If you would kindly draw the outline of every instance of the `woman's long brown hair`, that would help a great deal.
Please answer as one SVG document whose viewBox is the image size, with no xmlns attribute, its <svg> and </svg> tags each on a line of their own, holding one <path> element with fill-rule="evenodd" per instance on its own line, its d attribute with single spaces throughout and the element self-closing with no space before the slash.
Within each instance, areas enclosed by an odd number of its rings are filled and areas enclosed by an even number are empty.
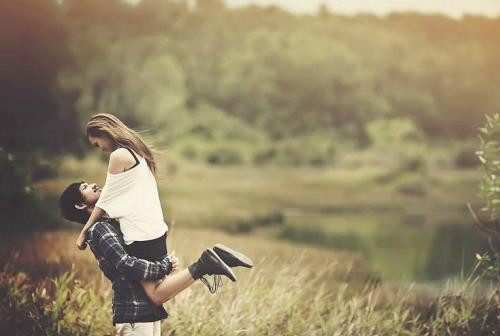
<svg viewBox="0 0 500 336">
<path fill-rule="evenodd" d="M 127 148 L 132 150 L 145 159 L 151 172 L 156 176 L 156 164 L 151 147 L 147 145 L 137 132 L 128 127 L 114 115 L 103 113 L 92 116 L 87 124 L 86 129 L 87 136 L 99 137 L 106 136 L 112 141 L 114 146 Z"/>
</svg>

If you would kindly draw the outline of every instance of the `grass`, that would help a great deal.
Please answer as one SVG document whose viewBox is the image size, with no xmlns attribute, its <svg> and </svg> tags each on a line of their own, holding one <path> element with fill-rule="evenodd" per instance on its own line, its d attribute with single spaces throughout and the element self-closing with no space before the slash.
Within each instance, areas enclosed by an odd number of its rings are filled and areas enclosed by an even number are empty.
<svg viewBox="0 0 500 336">
<path fill-rule="evenodd" d="M 171 315 L 163 324 L 163 335 L 330 335 L 347 336 L 383 335 L 494 335 L 498 330 L 498 301 L 494 292 L 485 296 L 476 290 L 474 281 L 468 280 L 468 286 L 445 290 L 438 295 L 413 289 L 406 289 L 377 284 L 359 255 L 257 238 L 198 229 L 180 228 L 173 226 L 168 239 L 169 251 L 175 250 L 184 266 L 197 257 L 202 249 L 216 242 L 222 242 L 245 252 L 255 260 L 254 269 L 236 269 L 237 283 L 226 282 L 217 295 L 211 295 L 201 283 L 197 283 L 164 305 Z M 77 230 L 56 231 L 4 237 L 12 246 L 2 245 L 4 257 L 6 249 L 18 248 L 0 275 L 0 311 L 5 318 L 0 323 L 2 330 L 12 330 L 14 335 L 107 335 L 113 333 L 110 312 L 110 283 L 102 280 L 97 265 L 90 251 L 80 252 L 73 246 Z"/>
<path fill-rule="evenodd" d="M 346 253 L 307 247 L 299 248 L 291 244 L 197 229 L 183 229 L 173 226 L 170 230 L 168 243 L 170 251 L 175 250 L 185 267 L 196 258 L 203 249 L 217 242 L 222 242 L 243 251 L 252 257 L 256 264 L 253 270 L 236 269 L 238 280 L 235 284 L 227 281 L 217 296 L 212 296 L 202 284 L 197 284 L 166 304 L 172 316 L 164 325 L 166 334 L 205 334 L 210 335 L 233 334 L 268 334 L 273 330 L 278 330 L 289 320 L 300 322 L 293 332 L 306 328 L 301 311 L 309 309 L 310 302 L 326 300 L 348 282 L 352 289 L 361 288 L 370 278 L 361 257 Z M 49 285 L 47 278 L 55 278 L 71 291 L 84 291 L 88 295 L 93 292 L 98 293 L 104 309 L 109 310 L 110 285 L 107 280 L 103 281 L 96 263 L 90 251 L 80 252 L 74 245 L 77 230 L 62 230 L 58 231 L 11 235 L 3 241 L 1 255 L 5 257 L 1 264 L 12 263 L 13 270 L 11 274 L 20 285 L 17 293 L 9 293 L 10 297 L 22 296 L 22 290 L 28 281 L 17 279 L 15 274 L 27 274 L 33 283 L 29 286 L 41 293 L 44 289 L 55 296 L 57 291 L 56 284 Z M 68 275 L 63 272 L 73 269 L 80 285 L 69 284 Z M 102 311 L 101 319 L 109 319 L 109 315 Z M 71 300 L 71 294 L 61 300 Z M 44 325 L 49 330 L 53 330 L 53 326 Z M 272 316 L 262 311 L 274 312 Z M 93 321 L 100 325 L 105 322 Z M 51 322 L 39 317 L 46 323 Z"/>
<path fill-rule="evenodd" d="M 325 263 L 329 265 L 333 262 L 337 265 L 335 270 L 327 280 L 344 278 L 354 281 L 351 277 L 355 276 L 363 282 L 370 277 L 370 273 L 363 261 L 362 256 L 346 252 L 317 248 L 307 245 L 298 245 L 280 241 L 276 241 L 243 235 L 233 235 L 218 231 L 189 228 L 180 228 L 175 225 L 170 225 L 167 243 L 169 251 L 175 251 L 185 266 L 197 258 L 204 249 L 218 242 L 223 242 L 228 245 L 244 251 L 253 258 L 256 262 L 260 262 L 270 269 L 285 264 L 296 264 L 296 258 L 307 258 L 307 266 L 316 269 L 325 268 Z M 75 243 L 78 231 L 73 229 L 25 233 L 14 233 L 3 237 L 0 249 L 1 263 L 5 264 L 8 260 L 15 260 L 18 270 L 36 274 L 40 277 L 53 276 L 62 271 L 70 269 L 72 264 L 78 278 L 86 282 L 101 283 L 100 272 L 91 251 L 87 248 L 83 253 L 76 248 Z M 75 224 L 75 229 L 80 228 Z"/>
<path fill-rule="evenodd" d="M 417 208 L 435 209 L 450 208 L 463 208 L 467 202 L 479 203 L 474 187 L 479 181 L 480 173 L 473 170 L 431 170 L 425 177 L 425 183 L 430 186 L 424 196 L 400 193 L 392 181 L 387 183 L 377 182 L 377 177 L 386 174 L 388 167 L 359 164 L 355 167 L 341 165 L 323 168 L 299 167 L 294 168 L 241 166 L 210 166 L 184 160 L 174 153 L 159 158 L 159 189 L 165 215 L 169 220 L 178 222 L 184 226 L 229 228 L 236 221 L 250 221 L 255 218 L 297 209 L 304 209 L 321 213 L 330 212 L 356 212 L 363 210 L 391 213 Z M 83 179 L 97 182 L 102 185 L 105 177 L 106 164 L 98 159 L 98 155 L 90 155 L 83 160 L 79 160 L 69 157 L 62 160 L 60 177 L 56 180 L 42 182 L 41 189 L 57 193 L 70 181 Z"/>
<path fill-rule="evenodd" d="M 209 166 L 181 159 L 173 152 L 159 158 L 159 189 L 165 216 L 169 222 L 179 227 L 212 228 L 229 232 L 241 232 L 268 238 L 276 238 L 305 243 L 331 248 L 352 250 L 364 253 L 376 270 L 386 279 L 406 278 L 410 280 L 425 278 L 428 260 L 436 257 L 427 253 L 440 226 L 454 220 L 457 225 L 473 225 L 466 220 L 471 218 L 465 208 L 466 201 L 477 205 L 474 185 L 479 179 L 480 173 L 473 170 L 462 170 L 431 166 L 420 178 L 424 179 L 425 195 L 398 192 L 398 183 L 406 179 L 394 178 L 381 182 L 380 176 L 392 176 L 392 168 L 383 166 L 379 157 L 372 154 L 378 161 L 363 165 L 363 156 L 350 155 L 351 159 L 332 167 L 317 168 L 305 167 L 288 168 L 268 166 Z M 42 181 L 38 187 L 49 196 L 57 194 L 70 182 L 83 179 L 104 184 L 106 164 L 97 153 L 80 160 L 69 157 L 63 159 L 58 179 Z M 55 200 L 51 205 L 57 211 Z"/>
<path fill-rule="evenodd" d="M 471 188 L 480 175 L 476 172 L 452 170 L 442 174 L 431 169 L 426 175 L 426 197 L 398 192 L 393 180 L 384 183 L 377 177 L 390 175 L 380 166 L 314 168 L 238 167 L 207 166 L 181 160 L 173 155 L 160 161 L 160 195 L 170 227 L 168 242 L 169 250 L 175 250 L 185 267 L 205 248 L 219 241 L 241 250 L 252 257 L 257 265 L 253 270 L 237 270 L 238 283 L 226 282 L 217 296 L 211 296 L 202 284 L 196 284 L 165 305 L 171 316 L 163 325 L 165 335 L 468 335 L 493 335 L 498 325 L 498 300 L 494 294 L 474 293 L 461 286 L 430 292 L 428 288 L 410 289 L 382 282 L 367 264 L 367 258 L 373 257 L 373 249 L 395 240 L 404 245 L 395 218 L 411 228 L 404 233 L 411 238 L 413 234 L 434 225 L 417 216 L 421 209 L 455 209 L 474 198 Z M 2 330 L 17 330 L 19 335 L 37 334 L 15 326 L 32 326 L 48 335 L 102 335 L 114 332 L 110 322 L 110 283 L 101 276 L 90 250 L 81 253 L 74 247 L 78 226 L 63 230 L 4 235 L 0 246 L 0 263 L 12 265 L 2 272 L 0 278 L 2 316 L 13 317 L 2 321 Z M 66 158 L 62 160 L 60 178 L 40 182 L 36 188 L 52 201 L 67 183 L 77 180 L 104 182 L 105 163 L 96 155 L 80 160 Z M 353 234 L 368 248 L 366 253 L 331 249 L 338 241 L 331 241 L 331 235 L 350 240 Z M 400 273 L 403 265 L 394 262 L 401 250 L 383 250 L 383 262 L 393 263 Z M 430 235 L 426 244 L 418 246 L 414 256 L 417 260 L 432 241 Z M 290 230 L 286 240 L 273 239 Z M 322 238 L 326 248 L 315 247 Z M 89 315 L 96 329 L 89 330 Z M 308 215 L 322 214 L 313 221 Z M 353 216 L 362 224 L 354 226 Z M 241 231 L 253 234 L 227 234 Z M 56 204 L 47 205 L 57 211 Z M 304 243 L 308 235 L 312 241 Z M 83 319 L 77 319 L 79 310 Z"/>
</svg>

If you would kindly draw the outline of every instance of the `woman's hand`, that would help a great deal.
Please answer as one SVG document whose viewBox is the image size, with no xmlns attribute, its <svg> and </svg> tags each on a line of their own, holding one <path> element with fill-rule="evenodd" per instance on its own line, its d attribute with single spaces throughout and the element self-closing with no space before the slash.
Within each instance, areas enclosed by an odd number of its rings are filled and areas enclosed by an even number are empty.
<svg viewBox="0 0 500 336">
<path fill-rule="evenodd" d="M 86 239 L 86 235 L 82 232 L 81 232 L 76 242 L 77 247 L 81 250 L 85 250 L 87 246 L 87 244 L 85 240 Z"/>
</svg>

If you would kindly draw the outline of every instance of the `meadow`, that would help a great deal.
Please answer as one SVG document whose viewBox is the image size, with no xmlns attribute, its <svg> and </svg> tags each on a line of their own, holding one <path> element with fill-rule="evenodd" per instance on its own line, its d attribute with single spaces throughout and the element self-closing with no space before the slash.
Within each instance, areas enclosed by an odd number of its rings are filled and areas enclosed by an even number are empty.
<svg viewBox="0 0 500 336">
<path fill-rule="evenodd" d="M 471 335 L 493 335 L 498 325 L 496 311 L 491 304 L 496 297 L 492 294 L 486 296 L 475 290 L 472 277 L 458 288 L 449 288 L 438 295 L 424 290 L 382 285 L 368 272 L 363 257 L 350 253 L 321 249 L 252 237 L 231 235 L 211 230 L 174 228 L 169 236 L 168 245 L 171 251 L 175 250 L 184 265 L 195 258 L 203 248 L 219 241 L 237 248 L 252 256 L 256 263 L 252 270 L 236 270 L 237 282 L 226 281 L 214 297 L 202 284 L 197 284 L 164 305 L 171 315 L 163 325 L 165 335 L 392 335 Z M 31 234 L 8 236 L 1 249 L 15 251 L 0 275 L 2 325 L 12 331 L 11 335 L 39 334 L 54 335 L 110 335 L 114 332 L 111 324 L 110 283 L 102 278 L 90 251 L 81 252 L 74 248 L 75 230 L 60 230 L 53 232 L 35 232 Z"/>
<path fill-rule="evenodd" d="M 378 227 L 372 218 L 386 218 L 390 214 L 404 215 L 407 208 L 461 208 L 470 195 L 479 178 L 479 171 L 451 169 L 447 174 L 434 175 L 429 173 L 432 183 L 425 179 L 426 197 L 402 192 L 392 183 L 379 182 L 377 177 L 387 175 L 389 170 L 378 167 L 351 169 L 340 166 L 333 168 L 293 168 L 238 166 L 208 166 L 185 160 L 171 153 L 160 160 L 160 193 L 170 231 L 168 239 L 169 252 L 175 250 L 185 267 L 207 246 L 220 241 L 243 251 L 254 259 L 256 266 L 251 270 L 237 270 L 238 282 L 226 281 L 217 296 L 213 296 L 199 283 L 164 305 L 172 316 L 162 325 L 165 335 L 469 335 L 492 335 L 497 331 L 496 292 L 476 283 L 480 270 L 437 288 L 410 281 L 387 281 L 369 257 L 374 250 L 353 249 L 351 243 L 340 247 L 327 238 L 354 232 L 372 242 L 378 231 L 388 232 L 398 228 L 389 222 Z M 4 267 L 0 283 L 4 324 L 21 335 L 43 331 L 48 335 L 95 335 L 112 334 L 109 282 L 102 277 L 90 251 L 79 252 L 74 245 L 79 225 L 67 223 L 52 231 L 21 232 L 3 235 L 0 251 Z M 96 154 L 82 159 L 66 157 L 61 160 L 59 178 L 43 180 L 37 186 L 51 212 L 57 213 L 55 201 L 59 191 L 69 182 L 81 179 L 103 183 L 104 161 Z M 393 265 L 394 272 L 403 266 L 387 251 L 386 260 L 377 261 Z M 352 216 L 361 216 L 364 225 L 354 224 Z M 428 242 L 414 247 L 417 254 L 425 249 Z M 318 211 L 324 216 L 304 216 L 304 213 Z M 335 214 L 337 221 L 331 222 L 325 214 Z M 412 230 L 421 232 L 422 226 L 417 226 Z"/>
<path fill-rule="evenodd" d="M 328 167 L 294 167 L 239 165 L 210 165 L 186 159 L 173 150 L 160 157 L 159 184 L 165 216 L 172 226 L 215 229 L 230 233 L 241 234 L 308 244 L 326 248 L 354 251 L 369 259 L 373 271 L 387 281 L 431 281 L 442 280 L 442 285 L 450 277 L 459 275 L 462 270 L 469 271 L 474 263 L 474 253 L 485 251 L 486 243 L 475 230 L 471 215 L 466 208 L 469 201 L 476 210 L 481 204 L 476 191 L 481 175 L 477 168 L 458 169 L 449 158 L 445 164 L 432 157 L 440 157 L 437 150 L 431 151 L 425 159 L 426 168 L 417 171 L 400 169 L 399 163 L 392 165 L 386 159 L 375 161 L 378 155 L 377 151 L 352 153 L 346 153 L 337 165 Z M 90 155 L 81 161 L 70 157 L 62 160 L 60 178 L 42 182 L 41 188 L 55 193 L 70 182 L 83 179 L 103 185 L 105 165 L 98 155 Z"/>
</svg>

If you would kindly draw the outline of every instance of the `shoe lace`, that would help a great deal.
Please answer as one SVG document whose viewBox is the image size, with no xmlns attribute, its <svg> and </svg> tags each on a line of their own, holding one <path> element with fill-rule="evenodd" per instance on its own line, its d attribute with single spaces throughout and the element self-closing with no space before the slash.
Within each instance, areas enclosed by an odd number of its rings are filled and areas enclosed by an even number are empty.
<svg viewBox="0 0 500 336">
<path fill-rule="evenodd" d="M 210 293 L 214 294 L 217 293 L 218 289 L 223 285 L 223 283 L 221 275 L 214 275 L 213 278 L 213 283 L 211 284 L 209 283 L 211 282 L 204 277 L 201 277 L 200 280 L 201 281 L 206 285 L 210 292 Z"/>
</svg>

